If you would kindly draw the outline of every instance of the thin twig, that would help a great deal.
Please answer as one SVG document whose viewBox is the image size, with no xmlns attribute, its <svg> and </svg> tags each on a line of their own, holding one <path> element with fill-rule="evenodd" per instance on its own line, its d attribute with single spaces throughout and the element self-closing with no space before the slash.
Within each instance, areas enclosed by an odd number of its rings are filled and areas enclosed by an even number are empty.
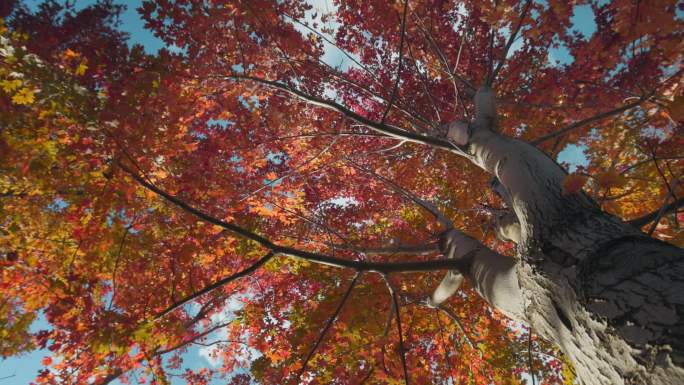
<svg viewBox="0 0 684 385">
<path fill-rule="evenodd" d="M 393 190 L 422 207 L 433 215 L 437 221 L 445 227 L 445 229 L 453 229 L 453 223 L 431 203 L 420 198 L 416 195 L 400 186 L 394 182 L 362 166 L 347 158 L 347 161 L 355 168 L 372 176 L 388 185 Z"/>
<path fill-rule="evenodd" d="M 489 85 L 493 84 L 499 72 L 503 65 L 506 60 L 507 54 L 515 40 L 517 35 L 521 28 L 530 6 L 532 2 L 531 0 L 527 0 L 523 7 L 523 9 L 521 13 L 516 27 L 509 37 L 508 41 L 504 48 L 501 58 L 491 76 L 490 80 Z"/>
<path fill-rule="evenodd" d="M 406 22 L 406 18 L 408 6 L 408 0 L 405 0 L 404 3 L 402 20 L 401 27 L 401 32 L 400 39 L 398 65 L 396 77 L 392 91 L 388 106 L 384 112 L 381 121 L 383 125 L 388 114 L 392 107 L 396 94 L 400 80 L 403 62 L 403 51 L 405 32 Z"/>
<path fill-rule="evenodd" d="M 536 381 L 533 367 L 532 352 L 532 333 L 531 328 L 530 328 L 528 336 L 528 361 L 530 373 L 530 375 L 532 379 L 532 385 L 536 385 Z"/>
<path fill-rule="evenodd" d="M 387 343 L 385 338 L 388 336 L 389 332 L 394 316 L 394 312 L 396 311 L 395 302 L 392 301 L 390 307 L 385 324 L 385 327 L 383 333 L 383 343 L 381 349 L 381 354 L 383 369 L 386 374 L 389 374 L 387 367 L 385 364 L 385 348 Z"/>
<path fill-rule="evenodd" d="M 331 149 L 333 145 L 337 142 L 338 138 L 336 135 L 331 142 L 324 148 L 316 154 L 289 171 L 284 175 L 271 181 L 271 180 L 265 183 L 260 187 L 253 191 L 247 194 L 239 200 L 241 202 L 250 198 L 261 191 L 274 185 L 288 178 L 300 170 L 308 164 L 319 158 Z"/>
<path fill-rule="evenodd" d="M 409 57 L 410 57 L 416 72 L 420 80 L 423 87 L 424 92 L 429 98 L 434 111 L 435 111 L 435 115 L 438 122 L 441 122 L 441 116 L 435 99 L 431 92 L 429 91 L 427 81 L 427 77 L 422 73 L 418 67 L 417 63 L 411 47 L 410 40 L 407 45 L 409 52 Z"/>
<path fill-rule="evenodd" d="M 253 241 L 276 254 L 300 258 L 316 263 L 341 268 L 347 268 L 362 271 L 381 273 L 430 271 L 443 270 L 456 270 L 461 271 L 467 268 L 462 261 L 457 259 L 443 259 L 423 261 L 395 262 L 369 262 L 345 259 L 303 250 L 277 244 L 266 238 L 236 224 L 219 219 L 195 208 L 145 180 L 123 164 L 118 163 L 119 167 L 127 173 L 140 185 L 160 196 L 174 205 L 204 221 L 223 228 Z"/>
<path fill-rule="evenodd" d="M 446 307 L 442 305 L 436 307 L 445 314 L 448 318 L 454 322 L 468 344 L 472 349 L 477 349 L 475 345 L 466 332 L 462 324 L 457 316 L 450 310 Z"/>
<path fill-rule="evenodd" d="M 279 82 L 256 77 L 236 74 L 237 75 L 224 76 L 225 79 L 240 80 L 247 80 L 261 84 L 284 91 L 310 104 L 335 111 L 351 119 L 364 126 L 393 138 L 424 144 L 454 152 L 453 146 L 449 141 L 413 132 L 388 124 L 374 121 L 352 111 L 348 108 L 337 103 L 326 99 L 314 96 L 300 90 Z"/>
<path fill-rule="evenodd" d="M 297 376 L 297 383 L 301 383 L 301 377 L 306 370 L 308 363 L 312 357 L 314 353 L 322 341 L 326 333 L 330 328 L 338 316 L 356 284 L 357 280 L 360 276 L 362 272 L 357 272 L 353 278 L 350 284 L 338 306 L 335 311 L 332 315 L 327 321 L 324 327 L 321 331 L 318 338 L 314 344 L 314 345 L 307 355 L 299 372 Z"/>
<path fill-rule="evenodd" d="M 449 357 L 448 351 L 449 347 L 446 343 L 444 336 L 444 331 L 442 323 L 439 317 L 439 310 L 435 308 L 435 316 L 437 319 L 440 332 L 440 337 L 444 351 L 444 357 L 447 367 L 451 381 L 454 385 L 456 383 L 453 377 L 453 369 Z"/>
<path fill-rule="evenodd" d="M 600 120 L 623 112 L 638 106 L 648 99 L 646 98 L 641 98 L 636 101 L 624 105 L 595 115 L 591 117 L 573 123 L 559 130 L 533 140 L 529 143 L 536 146 L 544 142 L 566 134 L 576 129 Z"/>
<path fill-rule="evenodd" d="M 112 274 L 112 295 L 109 302 L 107 309 L 110 310 L 114 302 L 116 296 L 117 280 L 117 272 L 120 258 L 126 239 L 133 224 L 132 223 L 128 226 L 126 226 L 124 233 L 119 244 L 118 252 L 116 257 Z"/>
<path fill-rule="evenodd" d="M 409 385 L 409 379 L 404 347 L 401 322 L 400 311 L 396 293 L 387 276 L 383 274 L 383 278 L 390 293 L 392 298 L 393 307 L 396 309 L 395 316 L 397 327 L 399 342 L 399 348 L 400 354 L 403 370 L 405 385 Z"/>
</svg>

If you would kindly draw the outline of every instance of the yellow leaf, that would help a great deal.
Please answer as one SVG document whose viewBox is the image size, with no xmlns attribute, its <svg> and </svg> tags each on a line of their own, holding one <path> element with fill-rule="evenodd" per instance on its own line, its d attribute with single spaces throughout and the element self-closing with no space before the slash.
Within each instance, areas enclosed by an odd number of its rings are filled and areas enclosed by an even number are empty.
<svg viewBox="0 0 684 385">
<path fill-rule="evenodd" d="M 5 92 L 9 93 L 13 91 L 22 85 L 22 81 L 18 79 L 13 79 L 15 80 L 4 80 L 0 82 L 0 86 Z"/>
<path fill-rule="evenodd" d="M 85 63 L 85 61 L 84 61 L 80 63 L 76 69 L 75 72 L 76 75 L 80 76 L 84 75 L 88 67 Z"/>
<path fill-rule="evenodd" d="M 12 97 L 12 103 L 19 105 L 26 105 L 34 103 L 34 97 L 35 91 L 28 88 L 23 88 Z"/>
</svg>

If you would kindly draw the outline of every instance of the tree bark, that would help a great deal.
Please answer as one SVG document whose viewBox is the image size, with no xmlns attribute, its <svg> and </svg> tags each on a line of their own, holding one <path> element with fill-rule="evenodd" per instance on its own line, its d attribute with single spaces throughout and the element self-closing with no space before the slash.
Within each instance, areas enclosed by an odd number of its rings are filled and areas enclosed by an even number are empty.
<svg viewBox="0 0 684 385">
<path fill-rule="evenodd" d="M 516 263 L 511 263 L 517 274 L 486 274 L 487 271 L 500 271 L 500 258 L 494 253 L 482 253 L 473 261 L 469 277 L 483 297 L 506 314 L 520 314 L 540 336 L 557 344 L 573 363 L 580 381 L 585 384 L 684 384 L 684 250 L 649 237 L 623 221 L 600 210 L 596 204 L 583 193 L 565 194 L 561 187 L 566 173 L 555 161 L 533 146 L 495 132 L 493 95 L 479 92 L 480 96 L 477 118 L 472 124 L 451 124 L 448 137 L 466 148 L 466 155 L 470 161 L 498 178 L 517 220 L 517 225 L 508 220 L 505 225 L 516 230 L 509 238 L 517 242 Z"/>
</svg>

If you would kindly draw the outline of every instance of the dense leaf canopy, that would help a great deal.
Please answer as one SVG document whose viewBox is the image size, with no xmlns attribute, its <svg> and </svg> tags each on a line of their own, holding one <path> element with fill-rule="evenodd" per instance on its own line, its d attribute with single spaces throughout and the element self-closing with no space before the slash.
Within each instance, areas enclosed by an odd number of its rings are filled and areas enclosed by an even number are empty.
<svg viewBox="0 0 684 385">
<path fill-rule="evenodd" d="M 501 253 L 513 255 L 514 244 L 497 240 L 490 223 L 503 203 L 489 188 L 490 176 L 458 155 L 458 148 L 443 137 L 444 124 L 472 117 L 474 92 L 481 83 L 491 83 L 497 92 L 500 132 L 536 144 L 553 159 L 571 143 L 584 150 L 585 161 L 564 181 L 568 195 L 582 189 L 606 210 L 673 244 L 684 245 L 677 205 L 684 193 L 684 184 L 675 182 L 684 173 L 683 5 L 668 1 L 579 1 L 595 14 L 596 32 L 587 37 L 573 28 L 574 5 L 566 1 L 334 0 L 326 10 L 303 0 L 185 1 L 144 1 L 139 11 L 149 27 L 169 47 L 151 55 L 140 46 L 129 47 L 116 22 L 122 9 L 106 0 L 80 10 L 50 0 L 33 12 L 16 1 L 0 7 L 0 208 L 0 355 L 11 356 L 40 346 L 52 352 L 35 383 L 103 383 L 137 377 L 159 385 L 179 376 L 187 383 L 204 384 L 223 376 L 233 383 L 521 383 L 524 371 L 549 384 L 572 380 L 572 370 L 555 349 L 499 315 L 468 287 L 438 309 L 427 307 L 424 300 L 443 277 L 440 271 L 401 272 L 396 263 L 441 260 L 437 242 L 445 227 L 433 206 L 457 227 Z M 197 344 L 211 351 L 219 365 L 197 371 L 185 370 L 186 350 Z M 28 327 L 42 313 L 50 328 L 32 334 Z M 572 58 L 564 64 L 551 59 L 548 50 L 561 48 Z"/>
</svg>

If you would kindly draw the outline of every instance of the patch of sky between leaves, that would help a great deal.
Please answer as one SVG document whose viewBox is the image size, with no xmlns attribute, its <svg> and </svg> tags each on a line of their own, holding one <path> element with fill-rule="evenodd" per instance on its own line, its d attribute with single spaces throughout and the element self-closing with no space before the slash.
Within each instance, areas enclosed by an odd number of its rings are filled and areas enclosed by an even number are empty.
<svg viewBox="0 0 684 385">
<path fill-rule="evenodd" d="M 44 369 L 41 361 L 44 357 L 51 356 L 53 353 L 46 349 L 39 349 L 17 356 L 8 357 L 0 360 L 0 378 L 5 378 L 0 384 L 28 384 L 35 379 L 39 370 Z M 50 326 L 42 313 L 39 314 L 30 327 L 30 332 L 35 333 L 41 330 L 50 329 Z"/>
<path fill-rule="evenodd" d="M 129 33 L 130 37 L 129 42 L 129 46 L 136 44 L 141 44 L 147 53 L 156 53 L 162 48 L 166 48 L 172 51 L 180 52 L 179 47 L 169 47 L 149 30 L 145 28 L 145 22 L 140 16 L 136 9 L 142 5 L 142 0 L 119 0 L 113 2 L 118 5 L 124 5 L 125 9 L 120 16 L 120 24 L 118 28 L 123 31 Z M 97 3 L 97 0 L 73 0 L 75 10 L 77 11 Z M 30 10 L 35 12 L 44 0 L 24 0 L 24 2 Z"/>
<path fill-rule="evenodd" d="M 221 311 L 211 316 L 212 324 L 226 324 L 236 319 L 237 313 L 244 308 L 244 302 L 254 296 L 253 292 L 245 294 L 241 294 L 230 296 L 223 306 Z M 219 355 L 221 350 L 220 344 L 215 345 L 201 346 L 198 350 L 198 355 L 206 360 L 207 363 L 213 367 L 218 367 L 222 365 L 222 360 Z M 247 364 L 263 355 L 259 351 L 248 346 L 242 356 L 237 359 Z M 224 340 L 227 335 L 225 328 L 221 328 L 207 335 L 205 340 L 209 343 L 216 341 Z M 199 305 L 193 305 L 194 309 L 199 311 Z"/>
<path fill-rule="evenodd" d="M 571 21 L 572 26 L 569 31 L 578 31 L 586 41 L 597 31 L 597 25 L 595 21 L 595 15 L 590 5 L 586 4 L 574 6 Z M 567 47 L 561 43 L 558 47 L 551 47 L 549 50 L 548 61 L 549 65 L 570 65 L 574 60 Z M 507 54 L 507 59 L 523 47 L 523 39 L 518 36 L 511 46 Z M 510 36 L 511 30 L 510 26 L 503 27 L 501 32 L 506 39 Z M 463 6 L 458 8 L 457 13 L 465 16 L 468 10 Z M 539 17 L 539 13 L 534 10 L 530 13 L 533 18 Z M 544 7 L 548 7 L 547 1 L 539 1 Z M 458 31 L 458 22 L 454 26 L 454 30 Z M 318 0 L 322 2 L 327 0 Z"/>
<path fill-rule="evenodd" d="M 578 166 L 588 166 L 589 161 L 585 153 L 586 147 L 585 145 L 569 144 L 557 155 L 557 161 L 562 164 L 566 164 L 568 166 L 567 170 L 571 173 L 575 171 Z"/>
<path fill-rule="evenodd" d="M 586 41 L 597 31 L 597 26 L 594 13 L 590 5 L 576 5 L 573 9 L 573 14 L 570 20 L 572 24 L 570 31 L 578 31 Z M 552 65 L 568 65 L 572 63 L 574 59 L 565 45 L 561 43 L 558 47 L 553 47 L 549 49 L 549 63 Z"/>
<path fill-rule="evenodd" d="M 590 5 L 576 5 L 573 9 L 573 14 L 571 18 L 572 25 L 571 30 L 579 32 L 586 41 L 597 31 L 597 25 L 595 21 L 595 15 Z M 586 146 L 575 144 L 569 144 L 558 154 L 557 161 L 568 166 L 568 172 L 572 172 L 576 170 L 578 166 L 586 166 L 589 162 L 585 154 Z M 559 47 L 549 49 L 549 61 L 551 65 L 559 64 L 564 65 L 571 64 L 574 60 L 567 47 L 563 45 L 559 45 Z"/>
</svg>

